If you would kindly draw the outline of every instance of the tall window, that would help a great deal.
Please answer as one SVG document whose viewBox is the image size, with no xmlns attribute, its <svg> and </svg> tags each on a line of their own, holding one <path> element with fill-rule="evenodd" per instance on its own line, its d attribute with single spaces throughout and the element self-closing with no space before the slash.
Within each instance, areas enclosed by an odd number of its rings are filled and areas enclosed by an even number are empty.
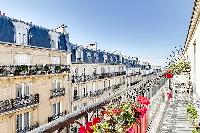
<svg viewBox="0 0 200 133">
<path fill-rule="evenodd" d="M 16 116 L 16 131 L 19 132 L 21 130 L 28 129 L 26 128 L 30 127 L 30 112 L 27 112 Z"/>
<path fill-rule="evenodd" d="M 61 82 L 58 80 L 53 80 L 52 87 L 54 89 L 60 89 L 61 87 Z"/>
<path fill-rule="evenodd" d="M 51 63 L 54 64 L 61 64 L 61 60 L 60 57 L 54 56 L 52 57 L 51 58 Z"/>
<path fill-rule="evenodd" d="M 14 61 L 14 64 L 19 65 L 30 65 L 31 63 L 31 55 L 22 53 L 18 53 L 20 54 L 15 54 L 14 59 L 15 63 Z"/>
<path fill-rule="evenodd" d="M 61 102 L 60 102 L 53 104 L 53 115 L 55 115 L 61 113 Z"/>
<path fill-rule="evenodd" d="M 22 97 L 30 95 L 30 85 L 23 83 L 24 84 L 17 85 L 16 88 L 16 97 Z"/>
<path fill-rule="evenodd" d="M 75 98 L 78 94 L 77 88 L 74 88 L 74 96 Z"/>
</svg>

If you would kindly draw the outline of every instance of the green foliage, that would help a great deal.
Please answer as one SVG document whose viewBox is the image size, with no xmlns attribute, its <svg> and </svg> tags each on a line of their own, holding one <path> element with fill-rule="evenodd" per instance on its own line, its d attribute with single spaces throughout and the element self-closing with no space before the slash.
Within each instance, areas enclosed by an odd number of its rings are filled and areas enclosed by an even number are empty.
<svg viewBox="0 0 200 133">
<path fill-rule="evenodd" d="M 189 103 L 187 106 L 187 112 L 189 120 L 195 125 L 193 126 L 195 126 L 199 125 L 197 124 L 198 120 L 198 116 L 199 118 L 198 113 L 196 109 L 193 104 Z"/>
<path fill-rule="evenodd" d="M 181 74 L 182 72 L 186 72 L 191 69 L 189 68 L 191 67 L 189 62 L 179 61 L 181 62 L 179 62 L 175 64 L 171 64 L 169 67 L 169 69 L 173 70 L 173 73 L 176 74 Z"/>
<path fill-rule="evenodd" d="M 45 64 L 44 69 L 46 72 L 50 70 L 49 66 L 47 64 L 46 66 Z"/>
</svg>

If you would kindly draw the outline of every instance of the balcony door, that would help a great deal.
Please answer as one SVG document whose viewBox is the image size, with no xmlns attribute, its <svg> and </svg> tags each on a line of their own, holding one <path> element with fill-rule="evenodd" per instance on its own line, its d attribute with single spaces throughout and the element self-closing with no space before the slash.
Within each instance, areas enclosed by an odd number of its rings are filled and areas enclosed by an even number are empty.
<svg viewBox="0 0 200 133">
<path fill-rule="evenodd" d="M 14 64 L 17 65 L 30 65 L 31 63 L 31 55 L 22 53 L 17 53 L 19 54 L 15 54 L 14 57 Z"/>
<path fill-rule="evenodd" d="M 30 112 L 25 112 L 27 113 L 20 114 L 16 116 L 16 131 L 19 132 L 23 130 L 27 130 L 30 126 Z"/>
<path fill-rule="evenodd" d="M 55 90 L 59 90 L 61 87 L 61 82 L 58 80 L 54 80 L 52 84 L 52 89 Z"/>
<path fill-rule="evenodd" d="M 61 102 L 60 102 L 53 104 L 53 115 L 56 115 L 61 113 Z"/>
<path fill-rule="evenodd" d="M 16 97 L 23 97 L 31 95 L 30 94 L 30 85 L 23 83 L 24 84 L 17 85 L 16 88 Z"/>
</svg>

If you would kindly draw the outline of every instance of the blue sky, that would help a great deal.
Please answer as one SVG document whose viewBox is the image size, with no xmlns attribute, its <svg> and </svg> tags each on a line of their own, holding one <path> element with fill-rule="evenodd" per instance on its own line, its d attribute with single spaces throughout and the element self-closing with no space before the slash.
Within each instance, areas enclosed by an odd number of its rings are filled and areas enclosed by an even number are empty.
<svg viewBox="0 0 200 133">
<path fill-rule="evenodd" d="M 166 61 L 166 59 L 174 48 L 176 46 L 184 44 L 190 20 L 192 14 L 193 0 L 12 0 L 1 0 L 0 9 L 1 11 L 6 13 L 7 16 L 22 20 L 51 29 L 53 29 L 61 24 L 65 24 L 68 26 L 68 30 L 70 37 L 70 42 L 82 45 L 89 43 L 97 42 L 100 49 L 105 49 L 108 51 L 120 50 L 124 54 L 132 56 L 138 56 L 143 61 L 149 61 L 153 64 L 158 65 L 158 64 L 163 65 Z"/>
</svg>

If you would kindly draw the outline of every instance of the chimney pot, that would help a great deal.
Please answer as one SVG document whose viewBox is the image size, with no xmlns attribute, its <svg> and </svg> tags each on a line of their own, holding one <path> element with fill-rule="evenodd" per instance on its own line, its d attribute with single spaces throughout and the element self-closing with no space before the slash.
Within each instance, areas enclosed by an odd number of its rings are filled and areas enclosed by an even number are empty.
<svg viewBox="0 0 200 133">
<path fill-rule="evenodd" d="M 5 13 L 3 13 L 3 16 L 5 16 Z"/>
</svg>

